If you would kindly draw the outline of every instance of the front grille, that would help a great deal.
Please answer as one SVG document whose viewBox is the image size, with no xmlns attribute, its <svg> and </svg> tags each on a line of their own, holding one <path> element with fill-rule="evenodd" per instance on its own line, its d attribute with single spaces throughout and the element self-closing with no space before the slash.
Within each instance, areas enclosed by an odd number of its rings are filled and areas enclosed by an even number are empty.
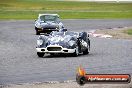
<svg viewBox="0 0 132 88">
<path fill-rule="evenodd" d="M 45 49 L 41 49 L 41 51 L 45 51 Z"/>
<path fill-rule="evenodd" d="M 46 33 L 51 33 L 53 31 L 58 31 L 58 29 L 44 29 L 43 32 Z"/>
<path fill-rule="evenodd" d="M 61 51 L 62 48 L 60 47 L 48 47 L 47 50 L 50 51 Z"/>
</svg>

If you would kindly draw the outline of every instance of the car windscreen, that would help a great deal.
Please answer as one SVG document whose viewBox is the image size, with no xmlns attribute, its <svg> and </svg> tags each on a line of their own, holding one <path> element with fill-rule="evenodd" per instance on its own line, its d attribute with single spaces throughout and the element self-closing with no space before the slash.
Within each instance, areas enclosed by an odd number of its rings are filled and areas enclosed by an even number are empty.
<svg viewBox="0 0 132 88">
<path fill-rule="evenodd" d="M 79 34 L 75 32 L 65 32 L 65 35 L 76 36 Z"/>
<path fill-rule="evenodd" d="M 40 20 L 43 21 L 52 21 L 56 22 L 57 18 L 57 16 L 49 15 L 42 15 L 41 17 L 40 15 Z"/>
<path fill-rule="evenodd" d="M 61 36 L 64 35 L 64 32 L 60 32 L 54 31 L 50 34 L 53 36 L 57 35 Z"/>
</svg>

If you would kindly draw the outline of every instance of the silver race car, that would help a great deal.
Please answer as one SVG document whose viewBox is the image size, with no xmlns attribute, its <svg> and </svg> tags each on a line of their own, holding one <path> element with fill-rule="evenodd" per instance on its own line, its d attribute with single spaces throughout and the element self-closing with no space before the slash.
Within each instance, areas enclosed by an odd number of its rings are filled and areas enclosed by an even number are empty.
<svg viewBox="0 0 132 88">
<path fill-rule="evenodd" d="M 57 54 L 66 53 L 72 54 L 73 56 L 77 56 L 81 53 L 85 54 L 89 54 L 90 48 L 90 44 L 89 35 L 85 32 L 79 32 L 81 33 L 77 32 L 62 31 L 56 32 L 58 31 L 55 31 L 51 32 L 48 36 L 44 35 L 40 35 L 38 38 L 37 42 L 37 46 L 36 48 L 38 57 L 43 57 L 45 53 L 49 53 L 49 54 L 53 55 L 57 53 Z"/>
<path fill-rule="evenodd" d="M 62 23 L 59 18 L 59 15 L 57 14 L 39 14 L 38 18 L 39 19 L 35 20 L 35 25 L 36 35 L 39 35 L 41 33 L 49 33 L 53 31 L 57 31 L 64 28 L 64 27 Z"/>
</svg>

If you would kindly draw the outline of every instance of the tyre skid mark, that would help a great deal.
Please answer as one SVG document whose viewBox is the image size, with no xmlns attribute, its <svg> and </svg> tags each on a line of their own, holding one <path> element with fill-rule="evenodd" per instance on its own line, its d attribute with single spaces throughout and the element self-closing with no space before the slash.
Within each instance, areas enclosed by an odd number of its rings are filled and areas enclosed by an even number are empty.
<svg viewBox="0 0 132 88">
<path fill-rule="evenodd" d="M 93 37 L 104 38 L 108 38 L 109 39 L 113 37 L 112 35 L 104 34 L 99 33 L 95 33 L 95 32 L 96 30 L 100 30 L 102 29 L 98 29 L 94 30 L 87 31 L 89 32 L 87 33 Z M 113 28 L 106 28 L 106 30 L 110 29 L 114 30 L 123 29 L 128 29 L 130 27 L 117 27 Z"/>
<path fill-rule="evenodd" d="M 91 30 L 87 33 L 93 37 L 104 38 L 108 38 L 108 39 L 113 37 L 111 35 L 103 34 L 95 33 L 96 30 Z"/>
</svg>

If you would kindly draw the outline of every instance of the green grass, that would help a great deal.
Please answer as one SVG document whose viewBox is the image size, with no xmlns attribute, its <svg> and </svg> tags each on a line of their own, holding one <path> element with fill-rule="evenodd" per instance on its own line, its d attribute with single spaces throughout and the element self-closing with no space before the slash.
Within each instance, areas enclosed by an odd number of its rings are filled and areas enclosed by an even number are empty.
<svg viewBox="0 0 132 88">
<path fill-rule="evenodd" d="M 58 13 L 62 19 L 82 19 L 89 19 L 93 18 L 94 19 L 99 18 L 103 18 L 103 19 L 107 18 L 114 19 L 122 19 L 120 18 L 128 19 L 132 18 L 132 3 L 107 3 L 89 2 L 81 2 L 61 1 L 57 1 L 39 0 L 0 0 L 0 19 L 36 19 L 39 13 Z"/>
<path fill-rule="evenodd" d="M 125 31 L 128 35 L 132 35 L 132 29 L 129 29 Z"/>
<path fill-rule="evenodd" d="M 119 12 L 65 12 L 61 11 L 63 12 L 59 12 L 53 11 L 54 12 L 42 11 L 1 11 L 0 14 L 0 19 L 36 19 L 39 13 L 56 13 L 60 15 L 61 19 L 86 19 L 84 18 L 92 19 L 90 18 L 94 19 L 101 18 L 103 19 L 108 18 L 112 19 L 117 18 L 130 18 L 132 15 L 132 13 L 122 13 L 122 14 Z"/>
</svg>

